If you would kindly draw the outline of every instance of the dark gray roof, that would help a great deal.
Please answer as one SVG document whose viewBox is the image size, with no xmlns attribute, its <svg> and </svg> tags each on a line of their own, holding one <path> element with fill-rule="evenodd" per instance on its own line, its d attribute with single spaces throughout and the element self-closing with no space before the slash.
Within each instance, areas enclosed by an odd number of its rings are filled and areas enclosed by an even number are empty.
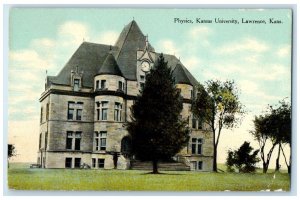
<svg viewBox="0 0 300 200">
<path fill-rule="evenodd" d="M 118 49 L 117 50 L 114 54 L 118 63 L 119 66 L 125 78 L 132 80 L 136 80 L 136 70 L 137 50 L 142 50 L 145 48 L 146 42 L 146 37 L 141 31 L 136 22 L 134 20 L 126 26 L 124 28 L 114 46 Z M 150 51 L 154 51 L 154 50 L 150 44 L 149 45 L 149 49 Z"/>
<path fill-rule="evenodd" d="M 163 54 L 163 55 L 165 59 L 168 63 L 168 66 L 172 69 L 174 78 L 175 78 L 175 83 L 184 83 L 189 84 L 195 86 L 199 83 L 180 61 L 176 56 L 167 54 Z M 156 57 L 160 56 L 159 55 L 158 53 Z M 177 65 L 181 65 L 178 67 L 177 69 Z"/>
<path fill-rule="evenodd" d="M 98 72 L 98 74 L 109 74 L 114 75 L 123 76 L 116 61 L 114 57 L 111 53 L 109 53 L 103 63 L 101 67 Z"/>
<path fill-rule="evenodd" d="M 175 79 L 175 83 L 185 84 L 189 84 L 192 85 L 190 80 L 188 78 L 185 72 L 184 71 L 183 67 L 179 62 L 174 69 L 173 72 L 173 76 Z"/>
<path fill-rule="evenodd" d="M 56 84 L 66 85 L 70 85 L 71 81 L 71 70 L 75 70 L 78 65 L 78 72 L 83 71 L 83 76 L 82 78 L 83 82 L 83 86 L 88 87 L 93 87 L 93 78 L 97 73 L 99 68 L 103 63 L 110 49 L 110 45 L 106 45 L 84 42 L 83 42 L 71 57 L 63 68 L 58 74 L 57 76 L 48 76 L 48 84 L 50 84 L 49 82 Z"/>
<path fill-rule="evenodd" d="M 122 29 L 123 30 L 114 46 L 84 42 L 78 48 L 57 76 L 48 76 L 47 79 L 48 87 L 51 83 L 65 85 L 70 85 L 71 81 L 71 70 L 75 70 L 77 66 L 79 72 L 83 71 L 83 87 L 93 87 L 93 77 L 100 72 L 113 73 L 118 75 L 122 75 L 127 79 L 132 80 L 136 80 L 136 76 L 137 50 L 143 50 L 146 45 L 146 38 L 143 34 L 134 20 Z M 188 84 L 197 85 L 197 81 L 175 56 L 167 54 L 164 54 L 165 60 L 168 61 L 168 65 L 174 70 L 177 64 L 180 63 L 181 67 L 180 72 L 175 74 L 175 81 L 181 80 L 181 78 L 180 73 L 184 74 L 183 77 Z M 108 55 L 110 51 L 115 60 L 113 62 L 110 56 L 107 66 L 103 64 Z M 148 43 L 148 50 L 153 52 L 155 51 L 152 46 Z"/>
</svg>

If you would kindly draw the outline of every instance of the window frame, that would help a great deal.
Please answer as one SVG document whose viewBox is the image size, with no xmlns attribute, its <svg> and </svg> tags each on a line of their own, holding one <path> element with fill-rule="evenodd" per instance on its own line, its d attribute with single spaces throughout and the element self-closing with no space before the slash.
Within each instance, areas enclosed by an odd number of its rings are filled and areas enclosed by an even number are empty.
<svg viewBox="0 0 300 200">
<path fill-rule="evenodd" d="M 73 158 L 71 157 L 66 157 L 65 160 L 65 168 L 72 168 Z M 69 160 L 69 162 L 66 161 Z M 68 166 L 66 165 L 69 164 Z"/>
<path fill-rule="evenodd" d="M 196 155 L 203 155 L 203 146 L 204 142 L 203 138 L 191 138 L 191 154 Z"/>
<path fill-rule="evenodd" d="M 122 103 L 118 102 L 115 102 L 114 109 L 114 121 L 121 122 L 122 120 Z"/>
<path fill-rule="evenodd" d="M 107 83 L 106 85 L 107 81 L 104 79 L 100 81 L 100 89 L 104 90 L 105 89 L 107 88 Z"/>
<path fill-rule="evenodd" d="M 78 78 L 74 78 L 73 83 L 73 85 L 74 91 L 78 91 L 80 88 L 80 79 Z"/>
<path fill-rule="evenodd" d="M 74 158 L 74 168 L 80 168 L 81 166 L 81 158 Z M 79 165 L 78 166 L 78 164 L 79 164 Z"/>
<path fill-rule="evenodd" d="M 99 147 L 100 151 L 106 151 L 107 145 L 107 131 L 100 131 L 99 134 Z"/>
<path fill-rule="evenodd" d="M 107 121 L 108 119 L 108 115 L 109 101 L 101 101 L 100 104 L 100 121 Z M 105 112 L 105 116 L 104 114 Z"/>
<path fill-rule="evenodd" d="M 105 163 L 105 159 L 101 158 L 98 158 L 98 165 L 97 165 L 99 169 L 104 169 Z M 102 161 L 102 162 L 101 163 L 101 161 Z"/>
<path fill-rule="evenodd" d="M 203 170 L 203 161 L 198 161 L 198 163 L 197 163 L 197 170 Z M 200 165 L 200 163 L 202 164 Z M 201 166 L 201 167 L 200 167 Z"/>
</svg>

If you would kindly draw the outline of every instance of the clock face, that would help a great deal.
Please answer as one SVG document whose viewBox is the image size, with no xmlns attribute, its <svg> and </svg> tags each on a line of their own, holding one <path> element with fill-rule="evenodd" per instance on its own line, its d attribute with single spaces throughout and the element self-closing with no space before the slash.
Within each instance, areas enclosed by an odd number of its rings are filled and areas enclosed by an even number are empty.
<svg viewBox="0 0 300 200">
<path fill-rule="evenodd" d="M 142 71 L 147 72 L 150 70 L 150 65 L 147 61 L 143 61 L 145 62 L 142 62 L 141 67 Z"/>
</svg>

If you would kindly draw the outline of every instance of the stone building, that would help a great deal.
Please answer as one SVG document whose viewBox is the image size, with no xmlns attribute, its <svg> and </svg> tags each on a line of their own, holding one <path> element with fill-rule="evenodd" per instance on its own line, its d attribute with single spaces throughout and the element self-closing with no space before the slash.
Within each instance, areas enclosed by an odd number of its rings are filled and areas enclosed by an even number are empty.
<svg viewBox="0 0 300 200">
<path fill-rule="evenodd" d="M 114 46 L 83 42 L 62 69 L 57 76 L 47 76 L 45 83 L 45 89 L 40 98 L 41 106 L 38 163 L 44 168 L 79 168 L 83 166 L 89 166 L 97 169 L 101 168 L 108 169 L 116 168 L 121 169 L 130 169 L 130 159 L 127 155 L 130 146 L 125 124 L 130 118 L 130 109 L 145 83 L 145 75 L 153 65 L 158 55 L 133 19 L 122 31 Z M 196 120 L 191 113 L 191 102 L 197 81 L 178 59 L 173 55 L 164 54 L 165 59 L 173 70 L 176 86 L 181 89 L 181 93 L 184 99 L 182 117 L 189 120 L 189 124 L 192 130 L 189 144 L 173 158 L 189 167 L 189 170 L 212 171 L 213 155 L 213 142 L 212 133 L 207 127 Z"/>
</svg>

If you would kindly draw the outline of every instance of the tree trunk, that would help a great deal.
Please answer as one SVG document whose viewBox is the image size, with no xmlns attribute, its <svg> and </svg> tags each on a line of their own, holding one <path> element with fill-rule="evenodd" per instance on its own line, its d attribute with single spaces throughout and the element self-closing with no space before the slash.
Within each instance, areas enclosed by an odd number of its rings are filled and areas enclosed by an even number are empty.
<svg viewBox="0 0 300 200">
<path fill-rule="evenodd" d="M 218 146 L 214 145 L 214 150 L 213 165 L 213 171 L 216 172 L 217 172 L 217 147 Z"/>
<path fill-rule="evenodd" d="M 152 161 L 153 165 L 153 174 L 158 174 L 159 173 L 158 170 L 158 161 L 157 160 L 154 160 Z"/>
<path fill-rule="evenodd" d="M 278 146 L 279 144 L 278 149 L 278 153 L 276 161 L 276 166 L 275 171 L 279 171 L 280 167 L 280 162 L 279 164 L 280 157 L 281 147 L 280 149 L 281 145 L 279 142 Z"/>
<path fill-rule="evenodd" d="M 263 162 L 263 173 L 267 173 L 268 168 L 268 164 L 265 162 Z"/>
</svg>

